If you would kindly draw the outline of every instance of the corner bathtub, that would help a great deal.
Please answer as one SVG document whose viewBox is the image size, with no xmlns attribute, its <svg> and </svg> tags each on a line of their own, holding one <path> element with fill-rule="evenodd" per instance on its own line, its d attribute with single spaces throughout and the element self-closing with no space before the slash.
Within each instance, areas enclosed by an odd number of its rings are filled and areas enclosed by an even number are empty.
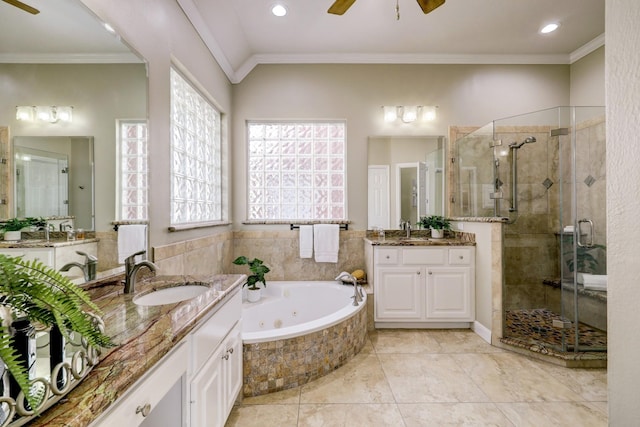
<svg viewBox="0 0 640 427">
<path fill-rule="evenodd" d="M 366 338 L 366 298 L 357 306 L 352 306 L 354 290 L 352 286 L 346 286 L 334 281 L 269 281 L 266 288 L 262 290 L 262 299 L 255 303 L 243 302 L 242 321 L 244 396 L 255 396 L 296 387 L 327 374 L 344 364 L 363 348 Z"/>
</svg>

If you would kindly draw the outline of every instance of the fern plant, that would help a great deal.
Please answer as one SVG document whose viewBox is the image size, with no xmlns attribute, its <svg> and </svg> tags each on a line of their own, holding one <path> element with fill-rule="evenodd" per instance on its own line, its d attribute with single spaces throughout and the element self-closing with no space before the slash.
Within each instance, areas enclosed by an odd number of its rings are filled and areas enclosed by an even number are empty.
<svg viewBox="0 0 640 427">
<path fill-rule="evenodd" d="M 20 362 L 13 344 L 11 325 L 11 318 L 25 317 L 33 323 L 38 323 L 47 327 L 57 326 L 66 339 L 70 339 L 68 330 L 81 334 L 94 348 L 114 346 L 110 338 L 102 333 L 95 321 L 94 315 L 85 311 L 87 309 L 98 315 L 103 314 L 84 291 L 54 269 L 36 260 L 26 261 L 19 257 L 12 257 L 0 254 L 0 302 L 2 322 L 0 326 L 0 357 L 26 397 L 27 401 L 32 408 L 38 407 L 39 396 L 31 391 L 27 370 Z"/>
</svg>

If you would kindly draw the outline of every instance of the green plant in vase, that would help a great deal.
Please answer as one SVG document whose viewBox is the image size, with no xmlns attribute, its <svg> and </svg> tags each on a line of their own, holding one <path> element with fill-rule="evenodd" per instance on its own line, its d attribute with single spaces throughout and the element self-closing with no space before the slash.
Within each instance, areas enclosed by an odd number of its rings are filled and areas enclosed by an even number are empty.
<svg viewBox="0 0 640 427">
<path fill-rule="evenodd" d="M 446 217 L 435 215 L 430 216 L 425 216 L 420 218 L 419 224 L 424 228 L 431 228 L 431 233 L 433 238 L 442 238 L 444 235 L 444 230 L 451 230 L 450 222 Z"/>
<path fill-rule="evenodd" d="M 249 260 L 246 256 L 238 256 L 232 263 L 236 265 L 248 265 L 252 274 L 248 276 L 246 281 L 243 286 L 247 286 L 249 290 L 248 297 L 249 301 L 254 302 L 261 298 L 260 288 L 257 284 L 262 283 L 266 288 L 266 283 L 265 276 L 270 270 L 263 262 L 262 260 L 255 258 L 253 260 Z"/>
<path fill-rule="evenodd" d="M 14 345 L 14 330 L 12 325 L 15 320 L 28 320 L 31 324 L 40 325 L 44 328 L 56 327 L 66 339 L 70 339 L 69 330 L 78 333 L 92 346 L 96 348 L 113 346 L 111 339 L 103 333 L 95 317 L 103 314 L 84 291 L 54 269 L 47 266 L 36 260 L 26 261 L 19 257 L 12 257 L 0 254 L 0 316 L 2 320 L 0 327 L 0 357 L 24 394 L 28 404 L 33 408 L 37 408 L 42 399 L 41 391 L 34 391 L 31 387 L 27 371 Z"/>
</svg>

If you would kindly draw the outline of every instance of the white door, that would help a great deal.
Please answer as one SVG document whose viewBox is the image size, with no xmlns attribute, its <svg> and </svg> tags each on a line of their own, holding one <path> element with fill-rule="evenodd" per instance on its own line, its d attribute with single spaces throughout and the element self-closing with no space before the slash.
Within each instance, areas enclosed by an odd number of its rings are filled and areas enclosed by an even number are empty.
<svg viewBox="0 0 640 427">
<path fill-rule="evenodd" d="M 368 168 L 368 228 L 379 227 L 386 229 L 390 228 L 389 174 L 389 165 L 370 165 Z"/>
</svg>

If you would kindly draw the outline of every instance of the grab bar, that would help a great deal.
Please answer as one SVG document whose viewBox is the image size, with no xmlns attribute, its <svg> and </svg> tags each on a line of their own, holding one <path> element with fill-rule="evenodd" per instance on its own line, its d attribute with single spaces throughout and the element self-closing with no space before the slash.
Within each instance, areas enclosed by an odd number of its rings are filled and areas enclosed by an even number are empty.
<svg viewBox="0 0 640 427">
<path fill-rule="evenodd" d="M 577 239 L 577 243 L 579 247 L 583 247 L 590 248 L 594 246 L 594 225 L 592 220 L 585 218 L 578 221 Z M 588 223 L 590 226 L 590 238 L 589 243 L 583 244 L 582 239 L 582 233 L 581 224 Z"/>
</svg>

